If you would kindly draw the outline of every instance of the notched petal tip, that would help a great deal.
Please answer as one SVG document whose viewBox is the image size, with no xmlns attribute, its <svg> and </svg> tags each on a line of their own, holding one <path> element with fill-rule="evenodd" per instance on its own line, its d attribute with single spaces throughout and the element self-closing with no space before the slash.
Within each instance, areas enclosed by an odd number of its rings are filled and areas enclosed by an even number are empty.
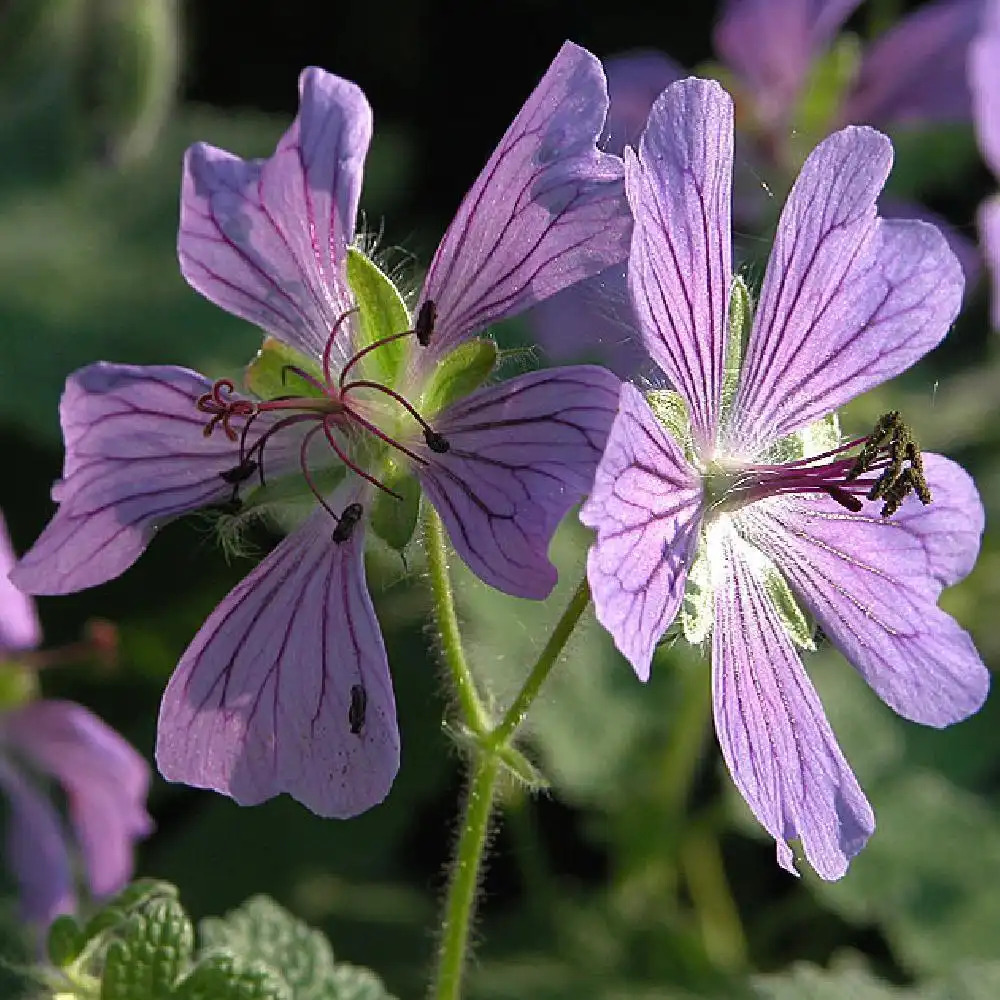
<svg viewBox="0 0 1000 1000">
<path fill-rule="evenodd" d="M 392 689 L 383 643 L 364 578 L 364 531 L 358 526 L 339 542 L 331 538 L 336 526 L 322 508 L 273 551 L 213 612 L 182 658 L 165 691 L 159 718 L 156 753 L 157 764 L 166 779 L 224 793 L 243 805 L 253 805 L 287 792 L 321 817 L 349 818 L 375 806 L 386 797 L 399 767 L 399 740 Z M 353 498 L 345 494 L 332 501 L 333 506 L 347 510 Z"/>
</svg>

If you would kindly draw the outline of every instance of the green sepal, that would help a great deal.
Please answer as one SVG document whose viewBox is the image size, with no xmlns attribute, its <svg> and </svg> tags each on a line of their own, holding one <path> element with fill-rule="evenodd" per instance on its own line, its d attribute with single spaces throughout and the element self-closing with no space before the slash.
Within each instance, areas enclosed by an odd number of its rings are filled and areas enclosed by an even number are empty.
<svg viewBox="0 0 1000 1000">
<path fill-rule="evenodd" d="M 753 321 L 753 305 L 749 290 L 741 276 L 733 275 L 729 300 L 727 341 L 725 349 L 721 403 L 722 415 L 727 414 L 731 407 L 738 389 L 745 345 L 748 341 Z"/>
<path fill-rule="evenodd" d="M 742 557 L 748 562 L 754 574 L 763 584 L 766 593 L 770 599 L 774 612 L 785 631 L 797 647 L 809 651 L 815 651 L 814 624 L 802 610 L 783 575 L 767 555 L 754 545 L 744 541 L 741 546 Z"/>
<path fill-rule="evenodd" d="M 859 39 L 854 34 L 844 33 L 838 36 L 826 52 L 814 59 L 793 116 L 792 140 L 801 163 L 816 145 L 835 128 L 848 91 L 856 78 L 861 63 L 862 47 Z"/>
<path fill-rule="evenodd" d="M 492 372 L 497 360 L 497 349 L 493 341 L 485 338 L 475 338 L 461 344 L 438 362 L 421 397 L 421 412 L 429 419 L 453 402 L 468 395 L 483 384 Z"/>
<path fill-rule="evenodd" d="M 687 406 L 682 396 L 674 390 L 659 389 L 646 392 L 646 400 L 658 422 L 662 424 L 690 459 L 693 454 L 693 443 Z"/>
<path fill-rule="evenodd" d="M 794 644 L 800 648 L 809 651 L 815 651 L 814 630 L 814 623 L 805 615 L 780 571 L 772 565 L 764 572 L 764 586 L 782 625 Z"/>
<path fill-rule="evenodd" d="M 346 267 L 347 279 L 359 308 L 359 336 L 355 346 L 359 350 L 379 340 L 410 329 L 412 324 L 406 305 L 393 283 L 370 258 L 357 248 L 349 247 Z M 391 386 L 398 380 L 407 350 L 407 338 L 382 345 L 365 356 L 358 366 L 366 378 Z"/>
<path fill-rule="evenodd" d="M 375 533 L 394 550 L 402 552 L 414 535 L 419 517 L 421 490 L 418 479 L 403 466 L 393 464 L 388 473 L 381 481 L 400 496 L 401 500 L 389 495 L 381 490 L 377 492 L 372 509 L 371 524 Z"/>
<path fill-rule="evenodd" d="M 783 464 L 819 455 L 836 448 L 841 442 L 841 435 L 838 416 L 835 412 L 813 422 L 775 442 L 767 451 L 767 460 L 776 464 Z"/>
<path fill-rule="evenodd" d="M 711 634 L 714 621 L 714 591 L 712 586 L 710 558 L 707 549 L 707 539 L 703 536 L 700 542 L 696 556 L 688 573 L 679 617 L 682 631 L 686 640 L 693 645 L 699 645 L 707 640 Z"/>
<path fill-rule="evenodd" d="M 171 1000 L 175 997 L 174 986 L 188 967 L 194 951 L 194 927 L 178 900 L 169 896 L 161 896 L 151 900 L 130 915 L 127 921 L 117 929 L 120 937 L 110 943 L 105 953 L 101 981 L 101 1000 Z"/>
<path fill-rule="evenodd" d="M 72 916 L 64 914 L 55 918 L 49 928 L 46 941 L 46 952 L 52 964 L 58 968 L 65 968 L 71 965 L 81 954 L 87 941 L 83 930 Z"/>
<path fill-rule="evenodd" d="M 21 666 L 16 661 L 0 662 L 0 711 L 5 711 L 19 707 L 33 700 L 38 696 L 39 690 L 37 672 Z"/>
<path fill-rule="evenodd" d="M 247 389 L 264 401 L 287 395 L 318 397 L 325 395 L 307 380 L 287 369 L 291 367 L 301 369 L 320 383 L 324 383 L 323 373 L 319 364 L 275 338 L 267 337 L 251 363 L 245 368 L 244 383 Z"/>
<path fill-rule="evenodd" d="M 172 1000 L 298 1000 L 291 988 L 276 972 L 263 962 L 251 960 L 223 951 L 207 954 L 176 989 Z"/>
</svg>

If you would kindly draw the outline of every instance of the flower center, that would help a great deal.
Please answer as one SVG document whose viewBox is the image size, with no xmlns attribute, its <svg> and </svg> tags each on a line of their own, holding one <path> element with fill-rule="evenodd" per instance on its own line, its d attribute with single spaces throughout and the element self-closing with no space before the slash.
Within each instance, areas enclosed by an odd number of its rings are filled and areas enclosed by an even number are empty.
<svg viewBox="0 0 1000 1000">
<path fill-rule="evenodd" d="M 344 465 L 378 489 L 397 499 L 403 498 L 361 465 L 359 443 L 366 441 L 393 448 L 420 466 L 427 461 L 377 425 L 371 396 L 377 396 L 400 408 L 419 425 L 429 450 L 440 454 L 449 451 L 449 442 L 429 424 L 406 398 L 385 383 L 350 375 L 366 355 L 400 339 L 413 336 L 421 343 L 433 332 L 434 306 L 429 302 L 422 306 L 414 328 L 373 341 L 353 354 L 335 375 L 331 355 L 339 332 L 354 309 L 340 316 L 330 333 L 323 352 L 321 377 L 289 363 L 281 368 L 282 384 L 291 375 L 305 383 L 313 392 L 307 395 L 283 395 L 257 401 L 236 395 L 233 381 L 219 378 L 196 402 L 197 409 L 210 417 L 203 431 L 207 438 L 218 428 L 238 447 L 236 465 L 219 474 L 224 481 L 233 486 L 232 504 L 240 505 L 239 487 L 255 475 L 265 484 L 264 458 L 267 445 L 279 433 L 296 425 L 313 424 L 302 437 L 299 449 L 299 462 L 304 479 L 312 493 L 337 522 L 333 540 L 340 542 L 347 540 L 363 513 L 359 504 L 351 504 L 339 515 L 325 501 L 311 473 L 307 456 L 312 442 L 321 434 L 331 450 Z M 266 413 L 277 417 L 254 439 L 253 430 Z"/>
<path fill-rule="evenodd" d="M 734 470 L 716 466 L 705 476 L 709 513 L 732 512 L 767 497 L 784 494 L 825 493 L 849 511 L 856 513 L 863 509 L 863 500 L 882 500 L 881 517 L 888 517 L 896 512 L 912 491 L 924 505 L 931 503 L 931 493 L 925 477 L 919 448 L 909 428 L 901 421 L 899 411 L 890 411 L 878 419 L 870 436 L 853 440 L 822 454 L 780 464 L 753 464 Z"/>
</svg>

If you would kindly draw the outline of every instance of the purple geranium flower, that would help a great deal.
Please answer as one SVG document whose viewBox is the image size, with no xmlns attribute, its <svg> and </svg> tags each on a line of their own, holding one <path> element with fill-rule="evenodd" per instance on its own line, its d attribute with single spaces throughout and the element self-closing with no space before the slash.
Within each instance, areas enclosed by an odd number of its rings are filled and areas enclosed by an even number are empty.
<svg viewBox="0 0 1000 1000">
<path fill-rule="evenodd" d="M 24 919 L 46 926 L 56 915 L 76 909 L 71 855 L 80 853 L 89 890 L 95 897 L 106 897 L 122 889 L 132 875 L 134 842 L 148 834 L 152 827 L 145 805 L 150 777 L 147 762 L 121 737 L 84 707 L 67 701 L 37 700 L 0 710 L 0 786 L 9 803 L 5 848 L 6 862 L 19 886 Z M 40 643 L 41 636 L 33 601 L 7 581 L 15 559 L 0 516 L 0 668 L 7 670 L 30 669 L 30 651 Z M 53 778 L 65 791 L 73 836 L 68 835 L 63 821 L 42 784 L 42 779 Z M 18 658 L 29 661 L 27 668 L 8 661 Z"/>
<path fill-rule="evenodd" d="M 761 185 L 761 176 L 793 176 L 813 138 L 796 118 L 811 76 L 860 0 L 726 0 L 713 37 L 723 79 L 736 95 L 740 171 L 737 176 L 736 209 L 742 226 L 757 226 L 772 205 Z M 971 120 L 971 101 L 965 61 L 979 23 L 984 0 L 942 0 L 919 7 L 866 48 L 837 105 L 831 104 L 820 134 L 847 124 L 869 124 L 884 129 L 912 129 Z M 641 372 L 641 346 L 625 290 L 624 268 L 612 268 L 544 303 L 531 314 L 536 337 L 552 357 L 563 360 L 592 356 L 623 376 Z M 636 142 L 645 125 L 651 104 L 664 88 L 687 74 L 679 64 L 659 52 L 643 51 L 613 57 L 605 62 L 611 104 L 601 147 L 617 155 Z M 981 264 L 974 243 L 926 207 L 908 200 L 885 198 L 881 207 L 884 216 L 925 219 L 941 228 L 961 262 L 970 287 L 978 277 Z"/>
<path fill-rule="evenodd" d="M 348 276 L 362 168 L 371 132 L 371 108 L 358 86 L 315 68 L 302 73 L 300 114 L 269 160 L 249 162 L 199 143 L 185 160 L 178 251 L 184 276 L 206 298 L 265 329 L 280 343 L 288 389 L 254 400 L 186 369 L 95 365 L 70 376 L 61 409 L 67 451 L 63 478 L 52 491 L 60 510 L 13 575 L 17 584 L 35 592 L 63 593 L 99 583 L 121 573 L 137 558 L 158 526 L 187 511 L 222 502 L 265 508 L 273 481 L 290 476 L 307 486 L 313 511 L 215 610 L 185 653 L 164 694 L 156 757 L 166 778 L 217 789 L 248 805 L 287 791 L 320 815 L 348 817 L 383 800 L 399 766 L 399 736 L 386 654 L 364 576 L 364 531 L 381 502 L 404 504 L 411 475 L 439 512 L 458 553 L 484 581 L 512 595 L 543 599 L 557 580 L 546 550 L 559 520 L 588 490 L 617 405 L 618 380 L 601 368 L 584 366 L 532 373 L 470 392 L 470 370 L 484 355 L 475 333 L 624 258 L 631 226 L 620 160 L 596 148 L 608 104 L 601 64 L 587 52 L 567 42 L 465 197 L 433 258 L 411 322 L 401 301 L 402 325 L 371 337 L 377 320 Z"/>
<path fill-rule="evenodd" d="M 1000 2 L 989 0 L 984 14 L 982 30 L 975 42 L 970 57 L 970 79 L 973 89 L 975 119 L 979 143 L 984 159 L 996 177 L 1000 180 Z M 979 225 L 984 254 L 992 279 L 992 325 L 1000 330 L 1000 195 L 994 195 L 982 204 L 979 215 Z"/>
<path fill-rule="evenodd" d="M 743 359 L 743 334 L 749 327 L 749 299 L 730 271 L 733 103 L 717 83 L 691 79 L 670 86 L 654 106 L 637 154 L 626 152 L 626 189 L 635 220 L 628 285 L 648 351 L 676 389 L 643 394 L 627 384 L 582 520 L 598 532 L 587 566 L 598 616 L 641 679 L 647 679 L 656 644 L 676 618 L 690 642 L 711 642 L 715 723 L 722 751 L 737 786 L 762 825 L 776 838 L 780 865 L 794 871 L 788 839 L 801 838 L 807 860 L 823 878 L 839 878 L 874 829 L 873 813 L 833 736 L 795 647 L 814 648 L 810 615 L 891 708 L 909 719 L 936 727 L 952 724 L 980 708 L 989 679 L 969 636 L 935 603 L 941 589 L 966 575 L 976 560 L 984 512 L 970 476 L 944 457 L 920 454 L 897 413 L 887 414 L 869 438 L 842 443 L 833 412 L 841 404 L 909 367 L 942 339 L 959 308 L 963 283 L 960 267 L 940 233 L 926 222 L 879 219 L 875 202 L 891 167 L 892 149 L 887 137 L 867 127 L 846 128 L 821 143 L 808 158 L 784 207 Z"/>
</svg>

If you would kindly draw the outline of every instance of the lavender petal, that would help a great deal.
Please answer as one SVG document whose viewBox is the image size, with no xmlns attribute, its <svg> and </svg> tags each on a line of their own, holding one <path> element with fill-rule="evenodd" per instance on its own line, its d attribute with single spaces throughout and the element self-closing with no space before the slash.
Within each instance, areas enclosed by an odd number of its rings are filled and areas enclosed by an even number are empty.
<svg viewBox="0 0 1000 1000">
<path fill-rule="evenodd" d="M 991 312 L 991 320 L 994 330 L 1000 330 L 1000 196 L 994 196 L 986 201 L 980 206 L 978 218 L 982 246 L 991 278 L 992 291 Z"/>
<path fill-rule="evenodd" d="M 572 366 L 529 373 L 474 393 L 445 410 L 435 422 L 435 429 L 449 444 L 448 452 L 438 453 L 422 446 L 417 450 L 427 463 L 414 469 L 427 496 L 440 515 L 458 554 L 480 578 L 491 586 L 515 596 L 542 600 L 552 591 L 558 575 L 547 554 L 552 535 L 567 511 L 588 493 L 617 405 L 619 381 L 607 371 L 593 366 Z"/>
<path fill-rule="evenodd" d="M 353 237 L 364 159 L 372 132 L 371 109 L 362 91 L 354 84 L 313 67 L 300 74 L 300 113 L 269 159 L 247 161 L 201 142 L 189 148 L 184 160 L 178 252 L 182 274 L 193 287 L 216 305 L 270 332 L 290 346 L 318 359 L 338 318 L 353 305 L 343 273 L 346 249 Z M 351 352 L 346 344 L 335 356 L 342 360 Z"/>
<path fill-rule="evenodd" d="M 983 0 L 942 0 L 921 7 L 901 20 L 872 44 L 866 51 L 854 86 L 845 103 L 841 117 L 843 123 L 871 124 L 886 127 L 933 122 L 968 121 L 971 116 L 971 99 L 966 67 L 970 44 L 978 28 L 983 7 Z"/>
<path fill-rule="evenodd" d="M 159 527 L 182 514 L 231 498 L 234 486 L 221 475 L 239 465 L 238 444 L 229 440 L 219 428 L 209 438 L 203 433 L 209 417 L 195 408 L 198 397 L 212 388 L 209 380 L 193 371 L 172 366 L 132 366 L 101 363 L 82 368 L 68 378 L 61 402 L 60 413 L 66 449 L 62 479 L 53 486 L 52 496 L 60 505 L 51 522 L 11 573 L 11 581 L 29 593 L 66 594 L 113 579 L 134 563 Z M 284 433 L 267 450 L 267 467 L 273 474 L 297 462 L 298 449 Z M 265 419 L 254 430 L 261 433 L 269 424 Z"/>
<path fill-rule="evenodd" d="M 725 62 L 739 75 L 754 94 L 757 118 L 769 126 L 780 126 L 790 114 L 814 60 L 829 43 L 840 27 L 858 5 L 861 0 L 727 0 L 714 33 L 715 49 Z"/>
<path fill-rule="evenodd" d="M 891 165 L 892 150 L 888 138 L 867 127 L 851 127 L 834 134 L 815 149 L 801 171 L 782 213 L 768 266 L 735 404 L 730 447 L 754 455 L 770 442 L 832 411 L 850 399 L 906 369 L 943 339 L 961 306 L 963 286 L 961 267 L 936 228 L 915 220 L 882 220 L 876 216 L 876 201 Z"/>
<path fill-rule="evenodd" d="M 607 152 L 621 157 L 626 146 L 637 147 L 653 104 L 666 87 L 688 75 L 683 67 L 662 53 L 651 50 L 642 50 L 615 56 L 604 61 L 609 101 L 607 117 L 599 145 Z"/>
<path fill-rule="evenodd" d="M 972 480 L 960 467 L 938 455 L 926 455 L 923 462 L 934 501 L 924 508 L 912 495 L 892 518 L 879 518 L 877 503 L 854 515 L 830 499 L 799 496 L 755 503 L 743 515 L 748 535 L 776 564 L 825 633 L 891 708 L 910 720 L 939 728 L 954 723 L 977 711 L 986 697 L 990 678 L 968 634 L 936 605 L 940 590 L 966 576 L 975 561 L 984 524 L 982 506 Z"/>
<path fill-rule="evenodd" d="M 995 175 L 1000 179 L 1000 4 L 995 0 L 989 0 L 982 6 L 983 14 L 981 32 L 972 44 L 969 54 L 968 69 L 972 95 L 973 115 L 979 143 L 985 161 Z"/>
<path fill-rule="evenodd" d="M 16 559 L 2 514 L 0 514 L 0 659 L 5 653 L 35 648 L 41 642 L 41 632 L 34 601 L 19 589 L 9 580 L 8 575 L 15 564 Z"/>
<path fill-rule="evenodd" d="M 727 574 L 716 591 L 712 657 L 714 717 L 721 750 L 737 787 L 758 820 L 776 840 L 778 864 L 795 874 L 793 856 L 787 840 L 800 838 L 808 862 L 823 879 L 839 879 L 874 830 L 874 815 L 830 728 L 817 695 L 767 593 L 766 586 L 736 546 L 743 544 L 732 534 L 725 541 Z"/>
<path fill-rule="evenodd" d="M 584 278 L 591 276 L 626 258 L 631 222 L 624 197 L 622 161 L 597 149 L 607 110 L 606 84 L 600 62 L 587 51 L 567 41 L 507 131 L 464 200 L 432 259 L 418 306 L 430 300 L 436 304 L 437 319 L 428 360 L 446 353 L 462 340 L 494 322 L 520 312 Z"/>
<path fill-rule="evenodd" d="M 675 441 L 658 422 L 639 391 L 627 383 L 621 389 L 620 404 L 589 498 L 581 510 L 580 520 L 598 533 L 588 556 L 588 577 L 598 618 L 642 680 L 648 679 L 654 648 L 679 611 L 689 565 L 697 541 L 702 495 L 699 479 Z"/>
<path fill-rule="evenodd" d="M 731 282 L 731 237 L 730 224 L 733 134 L 733 102 L 717 83 L 693 78 L 670 86 L 654 105 L 637 156 L 626 150 L 626 189 L 635 222 L 628 272 L 629 290 L 648 351 L 686 401 L 696 443 L 709 449 L 715 440 L 720 406 L 726 335 L 726 314 Z"/>
<path fill-rule="evenodd" d="M 399 766 L 399 743 L 395 707 L 385 650 L 364 577 L 364 530 L 361 524 L 343 541 L 332 540 L 334 524 L 327 512 L 321 509 L 281 543 L 214 611 L 185 653 L 164 694 L 159 720 L 156 759 L 165 778 L 222 792 L 243 805 L 253 805 L 286 791 L 320 816 L 345 818 L 359 814 L 385 799 Z M 365 712 L 360 728 L 351 709 L 356 685 L 364 689 Z M 341 498 L 332 504 L 342 509 L 347 503 Z"/>
<path fill-rule="evenodd" d="M 0 757 L 0 788 L 8 800 L 8 811 L 4 851 L 6 863 L 18 886 L 21 914 L 26 921 L 45 928 L 57 915 L 74 912 L 76 904 L 69 854 L 62 823 L 56 810 L 47 797 L 4 759 Z"/>
<path fill-rule="evenodd" d="M 56 778 L 65 790 L 74 831 L 81 850 L 90 890 L 96 897 L 106 897 L 120 891 L 132 876 L 134 843 L 152 832 L 152 822 L 145 809 L 151 773 L 147 762 L 116 732 L 82 706 L 66 701 L 38 700 L 11 712 L 3 723 L 10 743 L 40 770 Z"/>
</svg>

